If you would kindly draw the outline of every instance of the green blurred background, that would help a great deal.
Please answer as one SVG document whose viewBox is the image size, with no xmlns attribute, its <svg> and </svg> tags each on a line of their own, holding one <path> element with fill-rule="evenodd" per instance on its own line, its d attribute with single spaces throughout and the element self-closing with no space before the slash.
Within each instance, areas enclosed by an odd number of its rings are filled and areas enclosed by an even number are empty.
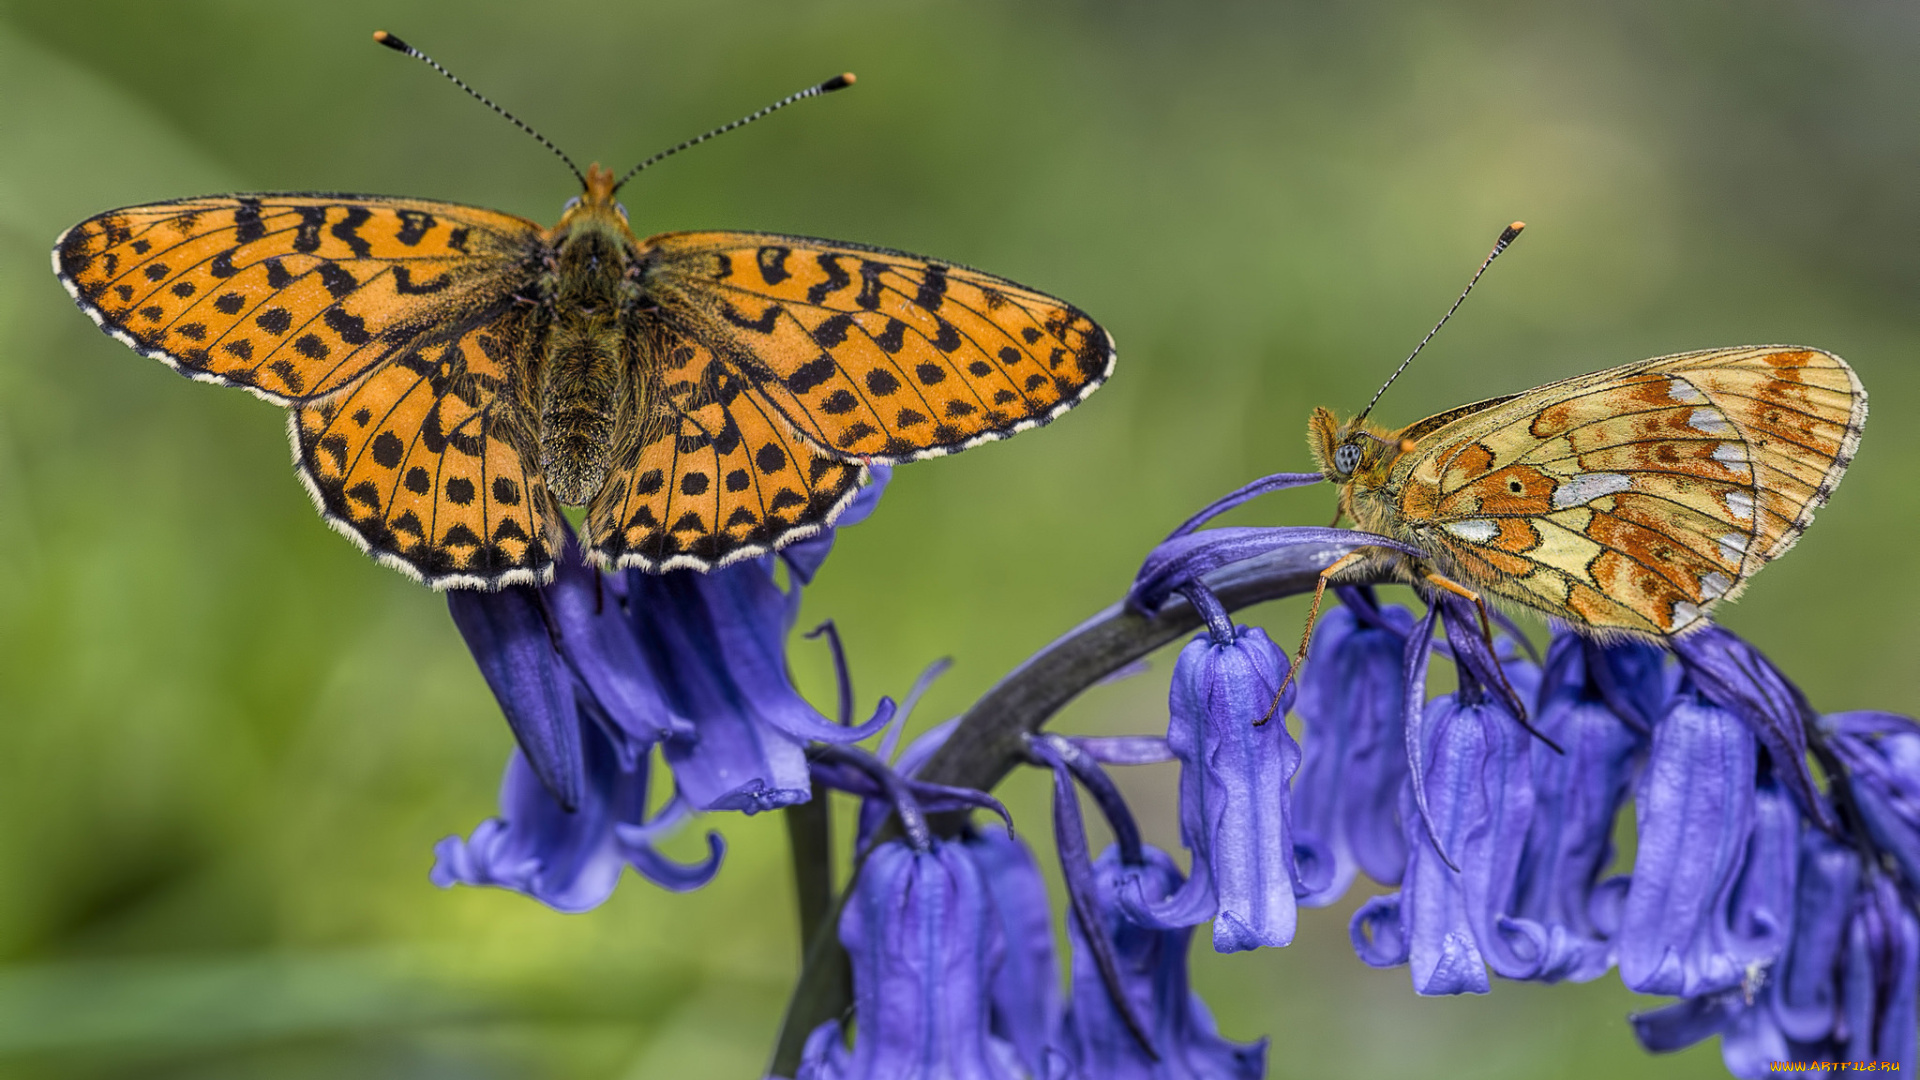
<svg viewBox="0 0 1920 1080">
<path fill-rule="evenodd" d="M 922 251 L 994 270 L 1072 299 L 1113 330 L 1122 360 L 1112 385 L 1050 429 L 900 471 L 877 517 L 845 535 L 805 605 L 844 629 L 864 709 L 941 654 L 956 658 L 915 727 L 956 713 L 1022 657 L 1120 595 L 1149 545 L 1205 500 L 1261 473 L 1308 467 L 1302 425 L 1312 404 L 1355 409 L 1439 314 L 1508 219 L 1532 228 L 1380 408 L 1385 423 L 1646 356 L 1714 345 L 1792 341 L 1830 348 L 1856 364 L 1876 407 L 1859 459 L 1817 527 L 1722 620 L 1769 651 L 1823 708 L 1920 709 L 1920 581 L 1909 562 L 1920 527 L 1920 371 L 1918 7 L 1878 2 L 1197 4 L 952 2 L 405 3 L 0 3 L 0 876 L 0 1077 L 757 1077 L 798 955 L 779 817 L 715 820 L 733 844 L 720 880 L 699 894 L 671 896 L 632 878 L 600 911 L 564 917 L 502 891 L 437 891 L 425 880 L 433 841 L 487 817 L 511 738 L 436 596 L 369 562 L 321 524 L 289 470 L 280 414 L 243 394 L 190 384 L 97 333 L 47 272 L 46 248 L 67 224 L 118 205 L 230 190 L 317 189 L 444 197 L 553 221 L 573 182 L 549 155 L 423 68 L 367 40 L 381 26 L 424 48 L 585 161 L 619 166 L 843 68 L 861 83 L 672 161 L 622 193 L 639 232 L 743 227 L 830 236 Z M 1500 984 L 1484 999 L 1418 1000 L 1404 972 L 1363 969 L 1344 944 L 1347 906 L 1306 914 L 1296 946 L 1224 959 L 1198 947 L 1195 978 L 1230 1036 L 1272 1035 L 1272 1076 L 1600 1076 L 1716 1074 L 1717 1047 L 1648 1059 L 1621 1020 L 1638 1002 L 1611 978 L 1580 988 Z M 1154 731 L 1164 724 L 1165 658 L 1148 675 L 1097 689 L 1060 719 L 1069 731 Z M 1175 847 L 1171 771 L 1124 777 L 1157 843 Z M 1232 520 L 1323 524 L 1330 493 L 1291 492 Z M 1043 789 L 1028 775 L 1004 789 L 1027 835 L 1047 835 Z M 797 643 L 794 666 L 815 700 L 831 700 L 819 644 Z M 1290 641 L 1299 604 L 1256 613 Z"/>
</svg>

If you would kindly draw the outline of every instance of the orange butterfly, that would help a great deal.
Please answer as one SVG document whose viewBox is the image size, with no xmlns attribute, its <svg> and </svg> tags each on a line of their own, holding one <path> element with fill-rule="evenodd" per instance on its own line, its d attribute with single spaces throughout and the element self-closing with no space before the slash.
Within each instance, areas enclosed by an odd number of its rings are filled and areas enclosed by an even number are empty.
<svg viewBox="0 0 1920 1080">
<path fill-rule="evenodd" d="M 1322 408 L 1309 421 L 1309 442 L 1322 473 L 1340 488 L 1340 508 L 1363 528 L 1417 547 L 1424 557 L 1355 552 L 1327 567 L 1320 584 L 1370 559 L 1390 559 L 1399 574 L 1479 601 L 1478 590 L 1597 636 L 1662 640 L 1702 625 L 1715 604 L 1734 598 L 1764 565 L 1790 548 L 1835 488 L 1858 447 L 1867 411 L 1865 391 L 1848 365 L 1830 353 L 1797 345 L 1718 348 L 1651 359 L 1448 410 L 1395 432 L 1364 421 L 1366 413 L 1342 423 Z M 1503 234 L 1488 263 L 1520 232 L 1517 222 Z"/>
<path fill-rule="evenodd" d="M 808 536 L 830 523 L 868 477 L 868 465 L 939 456 L 1048 422 L 1087 396 L 1111 373 L 1115 354 L 1108 333 L 1072 305 L 991 274 L 896 251 L 809 238 L 745 232 L 681 232 L 636 239 L 614 191 L 656 160 L 798 100 L 851 84 L 848 74 L 644 161 L 619 181 L 595 164 L 553 229 L 508 214 L 450 203 L 378 196 L 295 194 L 213 196 L 111 210 L 72 227 L 55 242 L 53 269 L 83 310 L 113 337 L 195 379 L 245 388 L 289 409 L 295 465 L 325 519 L 380 561 L 434 587 L 492 587 L 549 580 L 564 528 L 560 505 L 584 505 L 583 546 L 599 566 L 710 570 Z M 380 42 L 433 63 L 384 32 Z"/>
</svg>

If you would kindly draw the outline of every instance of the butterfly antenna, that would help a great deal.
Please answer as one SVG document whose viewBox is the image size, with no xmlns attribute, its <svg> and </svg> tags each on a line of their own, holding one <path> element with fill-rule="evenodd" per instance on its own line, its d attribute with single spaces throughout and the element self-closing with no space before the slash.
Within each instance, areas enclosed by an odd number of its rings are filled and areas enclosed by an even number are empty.
<svg viewBox="0 0 1920 1080">
<path fill-rule="evenodd" d="M 373 33 L 374 40 L 380 44 L 419 60 L 431 67 L 474 98 L 487 106 L 549 149 L 563 161 L 579 181 L 584 191 L 587 187 L 586 180 L 570 157 L 549 140 L 513 115 L 474 89 L 430 57 L 383 29 Z"/>
<path fill-rule="evenodd" d="M 796 102 L 845 88 L 856 83 L 856 76 L 849 71 L 790 95 L 739 119 L 690 139 L 646 159 L 625 173 L 613 187 L 615 192 L 638 173 L 664 159 L 710 139 L 755 121 Z"/>
<path fill-rule="evenodd" d="M 1460 307 L 1482 275 L 1491 264 L 1517 237 L 1525 227 L 1525 222 L 1515 221 L 1503 230 L 1489 254 L 1472 277 L 1463 291 L 1439 321 L 1377 391 L 1367 406 L 1355 419 L 1354 424 L 1365 418 L 1384 393 Z"/>
</svg>

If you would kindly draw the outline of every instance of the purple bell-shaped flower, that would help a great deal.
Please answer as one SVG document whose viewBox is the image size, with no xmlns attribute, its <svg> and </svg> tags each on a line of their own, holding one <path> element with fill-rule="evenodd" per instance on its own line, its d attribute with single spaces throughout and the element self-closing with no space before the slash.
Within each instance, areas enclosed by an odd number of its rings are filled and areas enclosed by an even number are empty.
<svg viewBox="0 0 1920 1080">
<path fill-rule="evenodd" d="M 1407 847 L 1398 814 L 1399 791 L 1407 782 L 1402 691 L 1407 642 L 1414 620 L 1404 607 L 1380 607 L 1369 588 L 1338 588 L 1342 604 L 1322 617 L 1316 630 L 1308 664 L 1302 670 L 1296 710 L 1304 722 L 1304 755 L 1292 789 L 1293 815 L 1300 837 L 1316 839 L 1326 849 L 1330 866 L 1326 885 L 1301 896 L 1300 903 L 1316 907 L 1337 901 L 1361 871 L 1382 884 L 1398 885 L 1405 867 Z"/>
</svg>

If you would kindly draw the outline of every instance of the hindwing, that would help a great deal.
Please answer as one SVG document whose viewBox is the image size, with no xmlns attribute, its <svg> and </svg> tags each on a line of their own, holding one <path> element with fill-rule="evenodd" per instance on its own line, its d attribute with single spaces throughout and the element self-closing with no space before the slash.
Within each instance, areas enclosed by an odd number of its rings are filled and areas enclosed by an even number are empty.
<svg viewBox="0 0 1920 1080">
<path fill-rule="evenodd" d="M 1833 354 L 1792 345 L 1718 349 L 1653 359 L 1554 384 L 1466 411 L 1453 421 L 1426 429 L 1394 464 L 1390 482 L 1399 515 L 1459 575 L 1505 598 L 1598 630 L 1665 636 L 1698 624 L 1714 603 L 1735 597 L 1759 568 L 1791 547 L 1836 486 L 1857 448 L 1866 413 L 1866 395 L 1850 368 Z"/>
<path fill-rule="evenodd" d="M 341 390 L 446 324 L 465 321 L 531 282 L 543 250 L 539 226 L 508 214 L 435 201 L 352 195 L 265 194 L 206 197 L 123 208 L 92 217 L 64 233 L 53 248 L 53 269 L 84 312 L 124 343 L 198 380 L 245 387 L 278 405 L 313 400 Z"/>
<path fill-rule="evenodd" d="M 560 515 L 539 472 L 522 411 L 514 406 L 516 359 L 527 346 L 528 317 L 507 312 L 408 351 L 345 392 L 291 411 L 290 430 L 297 468 L 325 518 L 376 558 L 434 587 L 494 587 L 547 581 L 561 543 Z"/>
<path fill-rule="evenodd" d="M 711 569 L 766 552 L 812 534 L 832 521 L 867 480 L 867 466 L 823 453 L 801 437 L 757 387 L 716 358 L 712 350 L 659 320 L 643 330 L 643 348 L 662 365 L 656 406 L 627 441 L 632 447 L 588 509 L 585 529 L 590 554 L 603 565 L 663 570 L 679 568 Z"/>
<path fill-rule="evenodd" d="M 1111 373 L 1115 355 L 1108 334 L 1084 313 L 1064 302 L 997 276 L 900 252 L 802 237 L 740 232 L 690 232 L 658 235 L 641 244 L 647 294 L 678 319 L 688 337 L 709 350 L 791 426 L 828 454 L 882 463 L 938 456 L 1046 423 L 1086 397 Z"/>
</svg>

